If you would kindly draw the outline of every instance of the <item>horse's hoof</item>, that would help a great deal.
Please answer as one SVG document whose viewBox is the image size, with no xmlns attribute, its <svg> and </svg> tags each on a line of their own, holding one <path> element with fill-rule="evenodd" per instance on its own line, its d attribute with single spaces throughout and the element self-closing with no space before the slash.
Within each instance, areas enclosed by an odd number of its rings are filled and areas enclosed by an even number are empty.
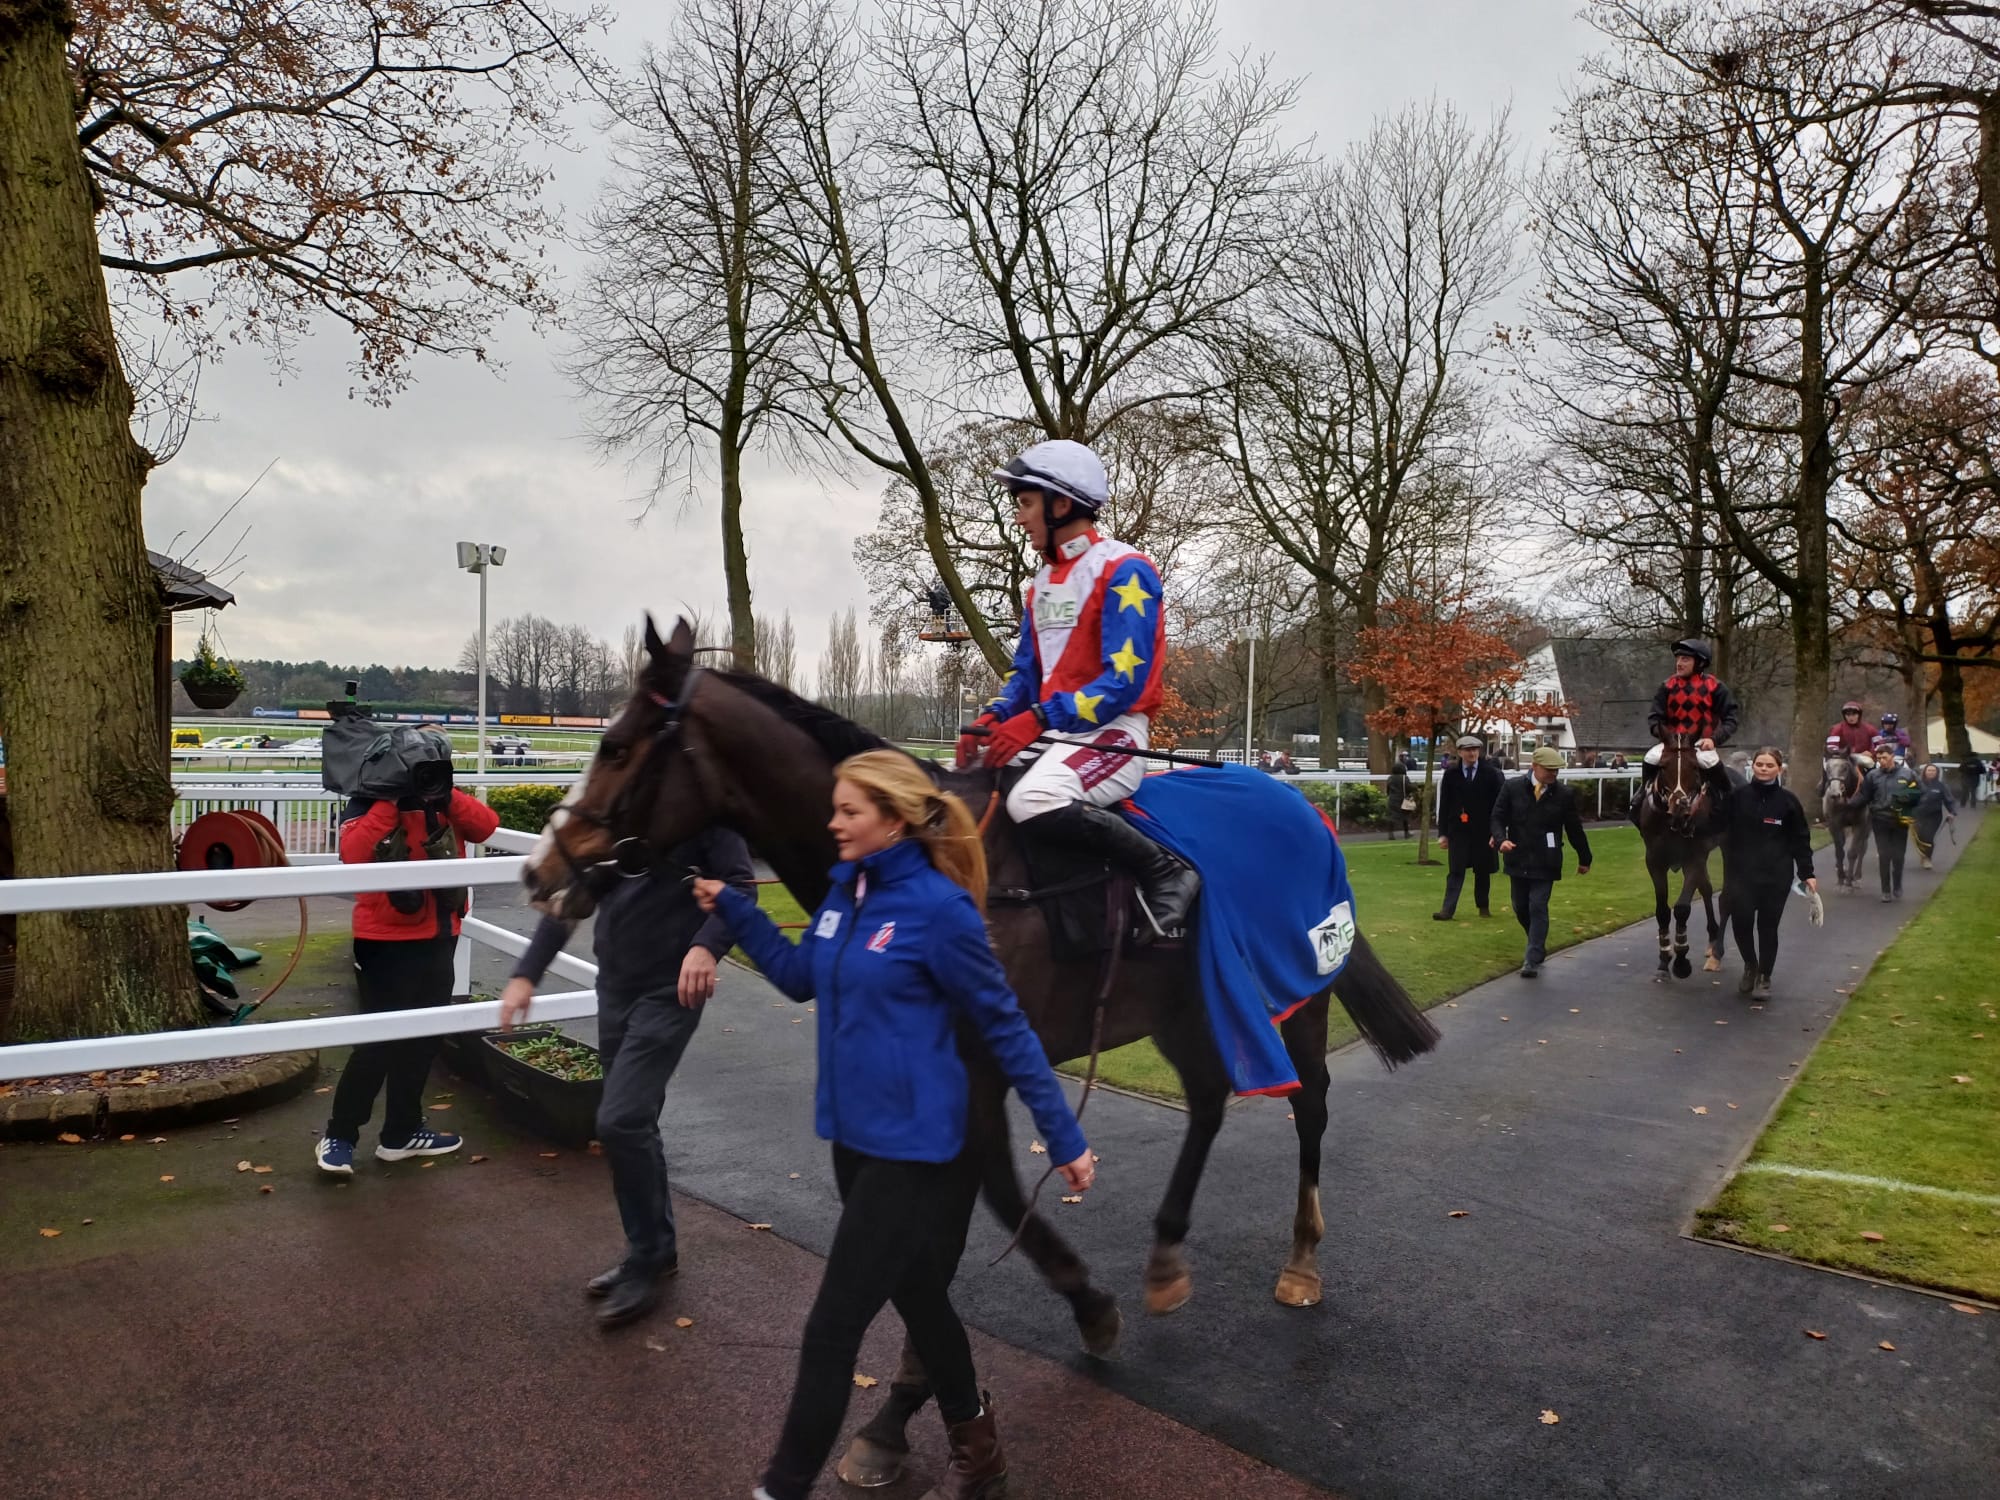
<svg viewBox="0 0 2000 1500">
<path fill-rule="evenodd" d="M 1318 1305 L 1322 1299 L 1322 1284 L 1320 1276 L 1316 1272 L 1299 1270 L 1288 1267 L 1282 1270 L 1275 1289 L 1275 1300 L 1285 1306 L 1302 1308 Z"/>
<path fill-rule="evenodd" d="M 1105 1309 L 1087 1322 L 1078 1324 L 1086 1354 L 1093 1358 L 1107 1361 L 1115 1355 L 1122 1330 L 1122 1314 L 1115 1298 L 1107 1297 Z"/>
<path fill-rule="evenodd" d="M 1169 1279 L 1158 1283 L 1148 1281 L 1145 1290 L 1148 1314 L 1163 1316 L 1178 1310 L 1192 1297 L 1193 1281 L 1190 1273 L 1183 1271 Z"/>
<path fill-rule="evenodd" d="M 1672 970 L 1674 977 L 1681 979 L 1689 978 L 1693 970 L 1691 961 L 1686 956 L 1676 957 L 1673 963 Z"/>
<path fill-rule="evenodd" d="M 1706 959 L 1703 966 L 1704 972 L 1718 972 L 1722 967 L 1720 959 L 1711 954 Z"/>
<path fill-rule="evenodd" d="M 895 1483 L 902 1477 L 907 1454 L 895 1451 L 857 1434 L 837 1466 L 837 1476 L 845 1485 L 865 1489 L 882 1488 Z"/>
</svg>

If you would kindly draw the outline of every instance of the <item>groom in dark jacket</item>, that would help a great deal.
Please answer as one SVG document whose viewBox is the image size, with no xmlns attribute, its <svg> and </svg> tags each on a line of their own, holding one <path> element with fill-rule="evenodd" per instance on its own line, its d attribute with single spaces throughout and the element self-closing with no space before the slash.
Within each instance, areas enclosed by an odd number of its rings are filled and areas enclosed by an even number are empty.
<svg viewBox="0 0 2000 1500">
<path fill-rule="evenodd" d="M 1498 861 L 1491 841 L 1479 835 L 1489 833 L 1495 805 L 1505 785 L 1504 774 L 1483 753 L 1483 741 L 1468 733 L 1457 740 L 1458 763 L 1442 773 L 1438 822 L 1439 838 L 1446 844 L 1449 866 L 1443 903 L 1433 920 L 1452 921 L 1467 870 L 1473 870 L 1476 907 L 1481 917 L 1490 917 L 1490 882 Z"/>
<path fill-rule="evenodd" d="M 1521 977 L 1536 978 L 1544 958 L 1553 885 L 1562 875 L 1561 839 L 1566 834 L 1578 857 L 1578 875 L 1588 875 L 1592 857 L 1573 792 L 1558 781 L 1563 758 L 1557 750 L 1545 746 L 1535 751 L 1529 774 L 1508 780 L 1497 802 L 1490 827 L 1493 845 L 1503 856 L 1511 879 L 1513 911 L 1528 937 Z"/>
</svg>

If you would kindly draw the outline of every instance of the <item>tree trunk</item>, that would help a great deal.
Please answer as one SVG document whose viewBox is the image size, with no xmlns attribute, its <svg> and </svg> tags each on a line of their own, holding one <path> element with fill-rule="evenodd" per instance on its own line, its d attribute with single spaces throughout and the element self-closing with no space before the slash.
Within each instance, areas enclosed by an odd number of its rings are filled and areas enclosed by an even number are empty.
<svg viewBox="0 0 2000 1500">
<path fill-rule="evenodd" d="M 1716 569 L 1716 604 L 1712 627 L 1713 659 L 1711 669 L 1720 680 L 1730 684 L 1734 675 L 1733 646 L 1735 619 L 1736 574 L 1728 558 Z"/>
<path fill-rule="evenodd" d="M 1389 771 L 1393 746 L 1389 736 L 1376 729 L 1373 716 L 1387 708 L 1387 689 L 1380 681 L 1366 678 L 1360 685 L 1367 741 L 1367 767 L 1371 774 L 1382 775 Z M 1356 606 L 1356 624 L 1358 633 L 1375 628 L 1379 622 L 1378 604 L 1372 577 L 1364 579 L 1363 593 Z"/>
<path fill-rule="evenodd" d="M 1339 606 L 1333 587 L 1323 579 L 1315 582 L 1314 648 L 1317 661 L 1317 690 L 1321 767 L 1329 771 L 1338 769 L 1338 744 L 1341 697 L 1341 664 L 1339 658 Z"/>
<path fill-rule="evenodd" d="M 0 694 L 8 721 L 9 805 L 18 872 L 23 877 L 168 869 L 173 795 L 156 738 L 152 662 L 161 601 L 145 557 L 139 501 L 150 458 L 130 434 L 132 395 L 120 367 L 98 255 L 90 187 L 77 143 L 65 42 L 74 20 L 66 0 L 0 0 Z M 184 907 L 31 915 L 20 922 L 15 1029 L 23 1038 L 122 1033 L 193 1023 L 200 1017 L 186 941 Z"/>
<path fill-rule="evenodd" d="M 1421 866 L 1434 863 L 1430 856 L 1431 819 L 1436 800 L 1435 782 L 1437 742 L 1443 726 L 1432 725 L 1425 763 L 1423 790 L 1419 803 L 1419 848 L 1416 863 Z"/>
<path fill-rule="evenodd" d="M 725 419 L 721 451 L 721 502 L 722 542 L 733 667 L 745 671 L 757 671 L 755 620 L 742 519 L 742 453 L 737 433 L 741 423 Z"/>
<path fill-rule="evenodd" d="M 2000 266 L 2000 93 L 1988 93 L 1979 100 L 1978 112 L 1979 132 L 1975 164 L 1975 172 L 1982 212 L 1990 266 Z M 2000 296 L 1989 305 L 1988 316 L 1993 325 L 2000 328 Z"/>
<path fill-rule="evenodd" d="M 1828 497 L 1833 483 L 1832 416 L 1825 388 L 1825 360 L 1817 276 L 1807 275 L 1808 306 L 1801 320 L 1800 424 L 1801 468 L 1793 516 L 1797 547 L 1793 573 L 1797 583 L 1790 599 L 1794 665 L 1795 697 L 1790 753 L 1792 765 L 1804 767 L 1817 763 L 1824 747 L 1831 683 Z"/>
</svg>

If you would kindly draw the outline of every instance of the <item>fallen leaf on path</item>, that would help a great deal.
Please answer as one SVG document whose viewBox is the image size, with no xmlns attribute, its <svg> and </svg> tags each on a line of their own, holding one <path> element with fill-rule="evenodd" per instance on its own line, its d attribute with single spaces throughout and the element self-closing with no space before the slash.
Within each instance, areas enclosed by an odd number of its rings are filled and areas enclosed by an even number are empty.
<svg viewBox="0 0 2000 1500">
<path fill-rule="evenodd" d="M 1952 1081 L 1959 1084 L 1970 1084 L 1973 1080 L 1971 1076 L 1961 1074 L 1952 1076 Z"/>
<path fill-rule="evenodd" d="M 260 1175 L 267 1175 L 273 1172 L 274 1168 L 269 1165 L 262 1165 L 251 1168 L 253 1172 Z"/>
<path fill-rule="evenodd" d="M 1726 1107 L 1733 1110 L 1740 1108 L 1736 1103 L 1731 1102 L 1726 1104 Z"/>
<path fill-rule="evenodd" d="M 1820 1331 L 1809 1329 L 1804 1330 L 1806 1336 L 1816 1341 L 1824 1341 L 1827 1337 L 1825 1333 Z"/>
<path fill-rule="evenodd" d="M 44 1238 L 51 1239 L 58 1237 L 62 1234 L 62 1230 L 55 1228 L 48 1228 L 46 1227 L 39 1230 L 39 1235 Z"/>
<path fill-rule="evenodd" d="M 1892 1343 L 1887 1341 L 1883 1341 L 1878 1344 L 1878 1348 L 1886 1351 L 1895 1352 L 1896 1346 Z"/>
<path fill-rule="evenodd" d="M 802 1174 L 795 1172 L 788 1174 L 789 1180 L 800 1180 Z"/>
<path fill-rule="evenodd" d="M 1718 1026 L 1727 1026 L 1729 1023 L 1725 1020 L 1717 1020 L 1713 1023 Z"/>
<path fill-rule="evenodd" d="M 750 1223 L 746 1226 L 753 1231 L 769 1231 L 773 1226 L 769 1223 Z"/>
<path fill-rule="evenodd" d="M 684 1329 L 691 1328 L 694 1324 L 694 1319 L 685 1316 L 675 1318 L 674 1324 L 677 1328 Z"/>
<path fill-rule="evenodd" d="M 856 1372 L 853 1377 L 854 1386 L 864 1389 L 871 1389 L 880 1383 L 876 1378 Z"/>
<path fill-rule="evenodd" d="M 1046 1154 L 1046 1148 L 1040 1141 L 1031 1141 L 1029 1149 L 1031 1154 Z"/>
<path fill-rule="evenodd" d="M 435 1167 L 436 1163 L 434 1160 L 425 1160 L 420 1164 L 421 1168 L 426 1169 Z M 268 1171 L 272 1169 L 266 1168 L 257 1169 L 261 1171 Z"/>
<path fill-rule="evenodd" d="M 429 1110 L 434 1111 L 450 1110 L 453 1106 L 447 1102 L 442 1103 L 434 1103 L 428 1106 Z"/>
<path fill-rule="evenodd" d="M 558 1157 L 559 1153 L 551 1151 L 538 1153 L 541 1158 L 548 1159 L 554 1159 Z"/>
<path fill-rule="evenodd" d="M 1505 1022 L 1509 1021 L 1510 1017 L 1503 1015 L 1499 1017 L 1499 1021 Z"/>
<path fill-rule="evenodd" d="M 1690 1108 L 1692 1112 L 1698 1115 L 1706 1115 L 1708 1111 L 1706 1106 L 1695 1106 Z"/>
<path fill-rule="evenodd" d="M 1777 1233 L 1787 1233 L 1791 1232 L 1791 1226 L 1783 1224 L 1773 1224 L 1768 1227 L 1770 1232 Z"/>
<path fill-rule="evenodd" d="M 1469 1211 L 1463 1210 L 1448 1211 L 1447 1217 L 1452 1218 L 1463 1218 L 1469 1216 Z"/>
<path fill-rule="evenodd" d="M 166 1143 L 167 1138 L 163 1136 L 157 1136 L 149 1139 L 149 1144 L 161 1144 Z"/>
<path fill-rule="evenodd" d="M 1581 1009 L 1577 1008 L 1570 1008 L 1569 1013 L 1574 1014 L 1579 1014 Z"/>
<path fill-rule="evenodd" d="M 648 1350 L 656 1352 L 665 1352 L 667 1345 L 657 1337 L 648 1336 L 645 1341 L 645 1346 Z"/>
<path fill-rule="evenodd" d="M 472 1164 L 482 1163 L 488 1160 L 487 1156 L 483 1154 L 474 1154 L 468 1160 Z"/>
<path fill-rule="evenodd" d="M 1949 1303 L 1952 1310 L 1968 1315 L 1976 1316 L 1980 1315 L 1981 1309 L 1963 1303 Z"/>
<path fill-rule="evenodd" d="M 124 1134 L 119 1137 L 120 1142 L 133 1142 L 136 1138 L 135 1134 Z"/>
<path fill-rule="evenodd" d="M 80 1135 L 73 1133 L 63 1133 L 58 1136 L 59 1142 L 69 1144 L 77 1144 L 81 1143 L 82 1139 Z"/>
<path fill-rule="evenodd" d="M 1081 1194 L 1077 1195 L 1063 1195 L 1060 1201 L 1066 1204 L 1080 1204 L 1083 1200 Z"/>
<path fill-rule="evenodd" d="M 176 1180 L 174 1174 L 165 1174 L 159 1177 L 159 1181 L 163 1183 L 170 1183 Z"/>
<path fill-rule="evenodd" d="M 588 1141 L 586 1146 L 587 1154 L 594 1156 L 603 1156 L 603 1146 L 600 1140 L 593 1139 Z"/>
<path fill-rule="evenodd" d="M 1557 1425 L 1561 1419 L 1555 1411 L 1550 1409 L 1544 1409 L 1541 1414 L 1539 1420 L 1542 1425 Z"/>
<path fill-rule="evenodd" d="M 330 1086 L 317 1088 L 313 1091 L 317 1095 L 323 1095 L 332 1092 L 332 1088 Z"/>
<path fill-rule="evenodd" d="M 93 1218 L 85 1218 L 80 1221 L 83 1226 L 89 1226 L 95 1223 Z"/>
<path fill-rule="evenodd" d="M 1864 1241 L 1875 1243 L 1885 1243 L 1885 1236 L 1879 1232 L 1871 1231 L 1863 1231 L 1859 1237 Z"/>
<path fill-rule="evenodd" d="M 259 1190 L 260 1194 L 270 1194 L 274 1192 L 274 1186 L 267 1184 L 259 1186 Z"/>
<path fill-rule="evenodd" d="M 252 1164 L 249 1160 L 241 1160 L 236 1165 L 235 1170 L 239 1173 L 247 1172 L 251 1170 Z"/>
<path fill-rule="evenodd" d="M 1540 1045 L 1548 1045 L 1547 1039 L 1538 1039 L 1537 1044 Z"/>
</svg>

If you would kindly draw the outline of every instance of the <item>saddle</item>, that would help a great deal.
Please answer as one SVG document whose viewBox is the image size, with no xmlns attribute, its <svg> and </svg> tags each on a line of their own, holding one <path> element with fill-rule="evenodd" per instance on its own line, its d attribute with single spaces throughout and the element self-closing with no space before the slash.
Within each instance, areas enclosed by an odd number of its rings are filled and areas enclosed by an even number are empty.
<svg viewBox="0 0 2000 1500">
<path fill-rule="evenodd" d="M 1186 945 L 1187 933 L 1179 929 L 1141 949 L 1138 939 L 1142 931 L 1151 936 L 1152 930 L 1136 899 L 1136 883 L 1111 863 L 1055 841 L 1034 837 L 1031 824 L 1012 826 L 1012 834 L 1021 847 L 1029 878 L 1028 887 L 993 887 L 988 892 L 989 903 L 1039 906 L 1049 929 L 1052 956 L 1059 961 L 1101 959 L 1116 952 L 1129 956 L 1145 952 L 1180 952 Z M 999 792 L 1003 800 L 1020 774 L 1011 769 L 1001 776 Z"/>
</svg>

